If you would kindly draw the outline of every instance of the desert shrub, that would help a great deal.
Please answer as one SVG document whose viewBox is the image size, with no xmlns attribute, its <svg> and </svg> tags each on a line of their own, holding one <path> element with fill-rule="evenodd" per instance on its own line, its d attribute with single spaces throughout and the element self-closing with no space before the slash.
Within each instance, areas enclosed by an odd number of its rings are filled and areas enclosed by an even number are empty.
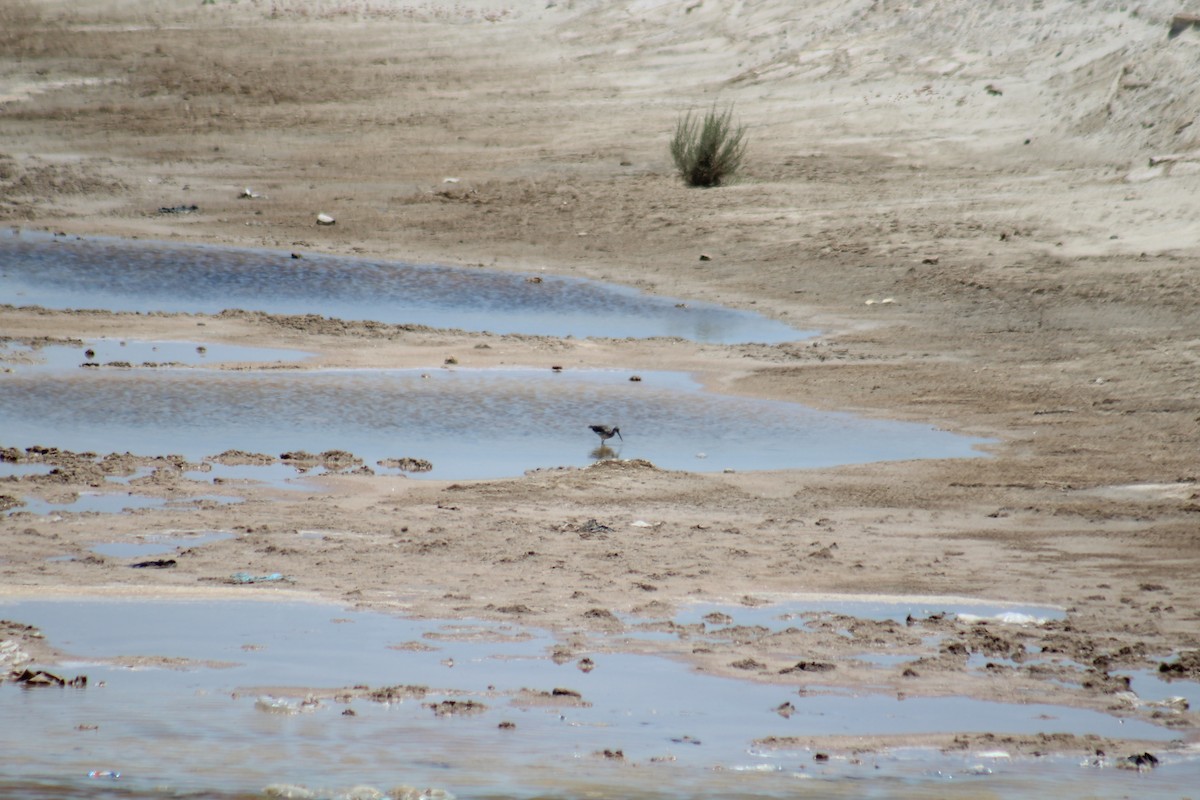
<svg viewBox="0 0 1200 800">
<path fill-rule="evenodd" d="M 735 175 L 741 165 L 746 149 L 745 126 L 734 126 L 731 107 L 719 112 L 715 106 L 700 119 L 689 112 L 678 121 L 670 146 L 671 154 L 675 165 L 684 181 L 689 185 L 707 187 L 720 185 Z"/>
</svg>

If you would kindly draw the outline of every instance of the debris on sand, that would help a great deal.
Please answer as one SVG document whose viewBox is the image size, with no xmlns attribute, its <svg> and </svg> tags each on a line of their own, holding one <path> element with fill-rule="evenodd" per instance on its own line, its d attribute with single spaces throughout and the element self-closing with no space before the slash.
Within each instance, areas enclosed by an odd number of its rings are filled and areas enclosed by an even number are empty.
<svg viewBox="0 0 1200 800">
<path fill-rule="evenodd" d="M 1180 652 L 1174 662 L 1161 662 L 1158 667 L 1158 672 L 1165 678 L 1194 678 L 1200 675 L 1200 650 L 1188 650 Z"/>
<path fill-rule="evenodd" d="M 584 699 L 579 691 L 562 688 L 556 688 L 549 692 L 525 688 L 519 691 L 512 701 L 513 707 L 518 708 L 553 707 L 566 707 L 589 708 L 593 705 Z"/>
<path fill-rule="evenodd" d="M 788 674 L 796 672 L 825 672 L 835 669 L 835 664 L 824 662 L 801 660 L 791 667 L 785 668 L 779 671 L 779 674 Z"/>
<path fill-rule="evenodd" d="M 260 711 L 273 714 L 292 715 L 315 710 L 321 705 L 319 700 L 311 696 L 298 700 L 267 695 L 262 695 L 255 700 L 255 708 Z"/>
<path fill-rule="evenodd" d="M 528 614 L 533 613 L 532 609 L 525 604 L 521 603 L 516 604 L 511 604 L 495 607 L 494 610 L 501 613 L 512 614 Z"/>
<path fill-rule="evenodd" d="M 416 685 L 395 685 L 376 689 L 368 689 L 365 698 L 374 702 L 387 704 L 401 702 L 410 698 L 423 698 L 428 692 L 427 687 Z"/>
<path fill-rule="evenodd" d="M 585 539 L 589 539 L 613 532 L 613 528 L 604 524 L 593 518 L 589 518 L 585 523 L 568 522 L 564 523 L 556 529 L 561 532 L 574 532 L 579 534 L 580 538 Z"/>
<path fill-rule="evenodd" d="M 226 466 L 251 465 L 259 466 L 275 464 L 276 458 L 267 454 L 256 453 L 235 449 L 230 449 L 206 460 Z"/>
<path fill-rule="evenodd" d="M 389 458 L 378 461 L 377 465 L 383 467 L 397 469 L 408 472 L 427 472 L 432 470 L 433 466 L 431 462 L 424 459 L 409 457 L 402 457 L 400 458 Z"/>
<path fill-rule="evenodd" d="M 435 703 L 425 703 L 425 707 L 432 709 L 436 716 L 472 715 L 482 713 L 488 709 L 486 705 L 474 700 L 467 700 L 463 701 L 450 699 Z"/>
<path fill-rule="evenodd" d="M 41 670 L 34 670 L 26 669 L 13 678 L 14 682 L 30 687 L 49 687 L 53 686 L 82 688 L 87 686 L 88 681 L 87 677 L 82 675 L 67 679 L 55 674 Z"/>
<path fill-rule="evenodd" d="M 1123 763 L 1117 766 L 1129 769 L 1135 769 L 1139 771 L 1151 769 L 1157 767 L 1159 763 L 1159 759 L 1151 753 L 1147 752 L 1140 753 L 1128 756 Z"/>
<path fill-rule="evenodd" d="M 177 563 L 175 559 L 157 559 L 138 562 L 130 565 L 131 568 L 145 568 L 162 569 L 176 567 Z"/>
<path fill-rule="evenodd" d="M 328 450 L 318 454 L 313 454 L 306 451 L 291 451 L 283 453 L 279 456 L 280 461 L 302 471 L 320 466 L 330 472 L 343 472 L 355 469 L 362 470 L 365 466 L 362 460 L 347 451 L 339 450 Z"/>
<path fill-rule="evenodd" d="M 238 572 L 231 575 L 225 582 L 238 585 L 273 582 L 281 582 L 294 583 L 293 579 L 289 578 L 278 572 L 265 575 L 256 575 L 246 572 Z"/>
<path fill-rule="evenodd" d="M 1168 39 L 1175 39 L 1187 30 L 1194 28 L 1200 28 L 1200 15 L 1185 13 L 1174 15 L 1171 21 L 1168 33 Z"/>
</svg>

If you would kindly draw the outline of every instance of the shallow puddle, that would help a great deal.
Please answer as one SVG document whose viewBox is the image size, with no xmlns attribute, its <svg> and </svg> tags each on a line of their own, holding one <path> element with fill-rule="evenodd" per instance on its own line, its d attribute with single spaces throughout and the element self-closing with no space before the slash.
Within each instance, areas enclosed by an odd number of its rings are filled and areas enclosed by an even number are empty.
<svg viewBox="0 0 1200 800">
<path fill-rule="evenodd" d="M 19 478 L 34 475 L 45 475 L 50 473 L 54 469 L 53 465 L 41 463 L 19 463 L 0 461 L 0 478 L 14 477 Z M 1 489 L 5 484 L 0 484 Z"/>
<path fill-rule="evenodd" d="M 204 532 L 188 532 L 145 534 L 134 542 L 106 542 L 93 545 L 90 549 L 97 554 L 114 558 L 139 559 L 176 552 L 181 549 L 195 547 L 212 542 L 230 539 L 234 537 L 233 533 L 225 531 L 208 531 Z"/>
<path fill-rule="evenodd" d="M 108 514 L 164 507 L 179 508 L 200 503 L 214 503 L 229 504 L 242 502 L 242 498 L 222 495 L 207 495 L 172 498 L 153 497 L 129 493 L 79 492 L 75 498 L 64 501 L 51 501 L 26 494 L 16 486 L 9 486 L 6 493 L 21 495 L 24 504 L 5 510 L 5 514 L 23 512 L 41 516 L 52 516 L 63 513 L 99 513 Z"/>
<path fill-rule="evenodd" d="M 20 364 L 7 366 L 15 371 L 56 371 L 71 370 L 87 365 L 115 367 L 199 366 L 232 363 L 299 362 L 312 355 L 306 352 L 279 348 L 252 347 L 204 342 L 170 341 L 149 341 L 102 338 L 86 340 L 81 346 L 45 345 L 33 347 L 0 347 L 0 364 L 20 356 Z"/>
<path fill-rule="evenodd" d="M 698 471 L 791 469 L 894 460 L 979 456 L 982 441 L 916 424 L 812 410 L 798 404 L 710 394 L 683 373 L 647 372 L 636 383 L 621 371 L 477 370 L 429 370 L 203 371 L 81 371 L 77 374 L 0 375 L 0 408 L 4 408 L 3 446 L 47 445 L 77 451 L 180 454 L 195 462 L 233 448 L 276 456 L 289 451 L 347 450 L 375 469 L 379 460 L 408 457 L 432 461 L 431 477 L 457 479 L 513 476 L 530 469 L 585 465 L 602 458 L 647 459 L 663 469 Z M 619 424 L 623 438 L 610 439 L 603 448 L 589 424 Z"/>
<path fill-rule="evenodd" d="M 1143 701 L 1158 702 L 1170 701 L 1175 698 L 1183 698 L 1188 708 L 1200 708 L 1200 682 L 1166 677 L 1163 673 L 1153 670 L 1139 670 L 1127 671 L 1117 670 L 1113 674 L 1129 676 L 1131 681 L 1130 687 Z"/>
<path fill-rule="evenodd" d="M 81 239 L 26 232 L 1 231 L 0 240 L 0 297 L 7 303 L 55 308 L 214 313 L 233 308 L 288 314 L 315 314 L 352 320 L 371 320 L 477 331 L 582 337 L 643 338 L 665 336 L 715 343 L 796 341 L 814 335 L 762 316 L 709 304 L 655 296 L 620 286 L 566 277 L 497 272 L 492 270 L 363 260 L 311 254 L 295 259 L 287 252 L 130 241 L 106 238 Z"/>
<path fill-rule="evenodd" d="M 792 797 L 806 785 L 824 796 L 919 796 L 955 776 L 979 781 L 974 789 L 1003 795 L 1006 780 L 1025 790 L 1100 776 L 1095 786 L 1172 790 L 1200 777 L 1197 762 L 1163 752 L 1161 767 L 1130 785 L 1119 771 L 1085 771 L 1067 760 L 1013 762 L 997 755 L 884 754 L 814 763 L 811 751 L 765 751 L 752 746 L 756 737 L 991 731 L 997 733 L 1070 732 L 1168 741 L 1179 734 L 1139 721 L 1048 705 L 1008 705 L 961 698 L 897 698 L 870 694 L 809 693 L 704 675 L 665 657 L 578 652 L 596 663 L 590 673 L 549 658 L 555 640 L 540 630 L 472 621 L 416 621 L 316 604 L 255 602 L 142 602 L 89 599 L 85 601 L 11 601 L 0 603 L 0 616 L 40 627 L 50 642 L 76 656 L 56 671 L 90 678 L 86 689 L 0 687 L 0 717 L 23 722 L 0 727 L 0 747 L 6 755 L 0 796 L 93 796 L 102 789 L 85 777 L 93 770 L 119 772 L 122 792 L 255 793 L 272 783 L 304 784 L 331 795 L 355 785 L 442 787 L 460 797 L 611 796 L 670 797 Z M 424 693 L 396 693 L 389 704 L 368 700 L 363 688 L 426 686 Z M 469 714 L 436 714 L 445 700 L 484 704 Z M 785 720 L 773 710 L 789 699 L 797 713 Z M 60 785 L 60 794 L 38 791 L 37 786 Z M 819 779 L 821 788 L 796 781 Z"/>
<path fill-rule="evenodd" d="M 24 505 L 10 509 L 7 513 L 25 512 L 37 515 L 52 515 L 63 512 L 80 513 L 90 512 L 99 513 L 120 513 L 124 511 L 160 507 L 166 503 L 164 499 L 124 493 L 80 492 L 75 498 L 62 502 L 50 501 L 30 496 L 23 496 Z"/>
<path fill-rule="evenodd" d="M 315 487 L 305 479 L 329 472 L 321 467 L 301 470 L 289 463 L 228 465 L 210 462 L 205 462 L 203 470 L 188 470 L 183 474 L 188 479 L 209 482 L 216 484 L 227 483 L 233 484 L 246 482 L 268 484 L 274 487 L 299 491 L 311 491 Z M 375 472 L 386 474 L 399 473 L 399 470 L 389 470 L 374 465 Z"/>
</svg>

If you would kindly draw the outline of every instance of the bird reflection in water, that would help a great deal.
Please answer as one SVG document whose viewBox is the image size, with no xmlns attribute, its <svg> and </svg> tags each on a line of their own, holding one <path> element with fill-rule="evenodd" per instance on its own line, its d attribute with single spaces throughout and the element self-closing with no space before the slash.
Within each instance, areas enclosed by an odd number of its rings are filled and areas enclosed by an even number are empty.
<svg viewBox="0 0 1200 800">
<path fill-rule="evenodd" d="M 590 452 L 590 458 L 597 461 L 614 459 L 618 457 L 617 451 L 605 444 L 601 444 Z"/>
</svg>

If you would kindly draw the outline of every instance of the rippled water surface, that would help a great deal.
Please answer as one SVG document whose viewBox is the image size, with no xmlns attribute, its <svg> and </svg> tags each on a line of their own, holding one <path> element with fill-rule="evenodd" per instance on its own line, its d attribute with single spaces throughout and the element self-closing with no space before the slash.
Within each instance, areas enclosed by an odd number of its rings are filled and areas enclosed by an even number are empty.
<svg viewBox="0 0 1200 800">
<path fill-rule="evenodd" d="M 312 254 L 295 259 L 287 252 L 145 242 L 102 238 L 82 239 L 0 231 L 0 302 L 58 308 L 214 313 L 233 308 L 288 314 L 314 314 L 352 320 L 368 320 L 492 332 L 584 337 L 644 338 L 666 336 L 716 343 L 795 341 L 814 335 L 756 314 L 709 304 L 655 296 L 624 287 L 575 278 L 500 272 L 491 270 L 345 258 Z"/>
</svg>

